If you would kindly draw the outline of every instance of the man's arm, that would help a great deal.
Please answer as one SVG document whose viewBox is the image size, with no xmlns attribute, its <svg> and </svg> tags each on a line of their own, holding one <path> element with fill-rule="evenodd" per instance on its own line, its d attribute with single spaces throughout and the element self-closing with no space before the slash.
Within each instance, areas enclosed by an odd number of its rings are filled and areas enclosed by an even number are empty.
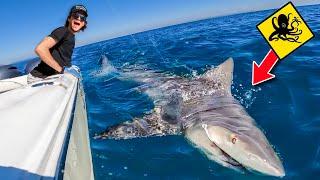
<svg viewBox="0 0 320 180">
<path fill-rule="evenodd" d="M 56 40 L 51 37 L 47 36 L 49 37 L 46 37 L 37 45 L 35 49 L 35 53 L 39 56 L 41 60 L 54 69 L 58 72 L 61 72 L 63 69 L 52 56 L 49 49 L 51 48 L 57 43 Z"/>
</svg>

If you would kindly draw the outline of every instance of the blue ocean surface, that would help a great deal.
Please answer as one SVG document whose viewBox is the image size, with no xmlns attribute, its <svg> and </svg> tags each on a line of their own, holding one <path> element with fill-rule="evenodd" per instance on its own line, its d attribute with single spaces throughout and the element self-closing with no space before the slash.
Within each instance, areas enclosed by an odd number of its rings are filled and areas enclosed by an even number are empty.
<svg viewBox="0 0 320 180">
<path fill-rule="evenodd" d="M 255 26 L 268 16 L 272 14 L 273 10 L 233 15 L 209 19 L 157 29 L 87 45 L 75 49 L 73 62 L 81 68 L 88 110 L 90 136 L 95 178 L 99 180 L 106 179 L 276 179 L 274 178 L 248 172 L 244 174 L 225 168 L 208 159 L 200 152 L 186 141 L 183 136 L 168 136 L 122 140 L 109 140 L 93 139 L 94 135 L 102 132 L 109 126 L 141 116 L 153 109 L 154 105 L 151 99 L 145 94 L 134 90 L 140 84 L 132 80 L 122 80 L 117 71 L 128 66 L 140 66 L 165 73 L 189 77 L 203 73 L 212 66 L 217 66 L 229 57 L 233 57 L 235 65 L 232 93 L 235 98 L 239 100 L 263 131 L 283 162 L 286 173 L 285 179 L 320 179 L 320 51 L 320 5 L 309 6 L 299 7 L 299 11 L 316 36 L 310 41 L 290 55 L 279 62 L 272 72 L 277 78 L 257 86 L 251 86 L 252 60 L 260 63 L 270 48 Z M 99 60 L 103 54 L 109 59 L 110 65 L 99 65 Z"/>
</svg>

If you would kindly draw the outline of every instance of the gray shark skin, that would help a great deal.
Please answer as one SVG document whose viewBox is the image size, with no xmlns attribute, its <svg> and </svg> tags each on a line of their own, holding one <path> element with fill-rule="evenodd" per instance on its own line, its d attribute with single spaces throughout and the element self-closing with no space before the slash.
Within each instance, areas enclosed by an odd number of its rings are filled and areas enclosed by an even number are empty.
<svg viewBox="0 0 320 180">
<path fill-rule="evenodd" d="M 107 65 L 109 60 L 108 59 L 106 55 L 102 55 L 99 60 L 98 63 L 98 65 L 103 66 Z"/>
<path fill-rule="evenodd" d="M 107 139 L 127 139 L 139 137 L 143 137 L 173 135 L 184 135 L 187 140 L 195 147 L 205 154 L 207 158 L 214 161 L 223 166 L 242 172 L 248 170 L 271 176 L 281 177 L 285 176 L 285 172 L 282 163 L 263 133 L 257 126 L 253 118 L 249 116 L 245 109 L 231 94 L 231 86 L 233 78 L 233 68 L 234 64 L 232 58 L 230 58 L 217 67 L 209 70 L 201 76 L 190 78 L 184 78 L 176 76 L 165 76 L 155 72 L 148 72 L 141 70 L 124 69 L 124 78 L 132 78 L 145 84 L 136 90 L 147 93 L 154 101 L 155 107 L 152 111 L 141 118 L 137 118 L 120 124 L 109 127 L 106 131 L 94 138 Z"/>
</svg>

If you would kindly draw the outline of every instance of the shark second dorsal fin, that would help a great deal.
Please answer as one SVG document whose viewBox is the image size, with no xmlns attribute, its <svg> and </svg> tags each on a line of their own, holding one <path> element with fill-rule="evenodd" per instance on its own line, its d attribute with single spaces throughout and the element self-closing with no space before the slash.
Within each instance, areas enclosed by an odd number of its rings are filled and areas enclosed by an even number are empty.
<svg viewBox="0 0 320 180">
<path fill-rule="evenodd" d="M 231 86 L 233 79 L 233 75 L 234 63 L 232 58 L 231 57 L 229 58 L 221 64 L 215 68 L 209 70 L 205 73 L 201 77 L 211 81 L 216 81 L 216 82 L 221 84 L 224 89 L 231 94 Z"/>
</svg>

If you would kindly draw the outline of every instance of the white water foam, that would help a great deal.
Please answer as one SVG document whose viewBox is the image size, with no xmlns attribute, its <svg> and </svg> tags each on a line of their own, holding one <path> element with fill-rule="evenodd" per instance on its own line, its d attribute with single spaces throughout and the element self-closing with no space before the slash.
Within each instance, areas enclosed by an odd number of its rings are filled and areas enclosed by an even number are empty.
<svg viewBox="0 0 320 180">
<path fill-rule="evenodd" d="M 97 70 L 92 72 L 90 75 L 97 77 L 105 76 L 112 73 L 116 73 L 117 71 L 117 69 L 113 66 L 105 55 L 102 55 L 100 60 L 99 61 L 100 66 Z"/>
</svg>

